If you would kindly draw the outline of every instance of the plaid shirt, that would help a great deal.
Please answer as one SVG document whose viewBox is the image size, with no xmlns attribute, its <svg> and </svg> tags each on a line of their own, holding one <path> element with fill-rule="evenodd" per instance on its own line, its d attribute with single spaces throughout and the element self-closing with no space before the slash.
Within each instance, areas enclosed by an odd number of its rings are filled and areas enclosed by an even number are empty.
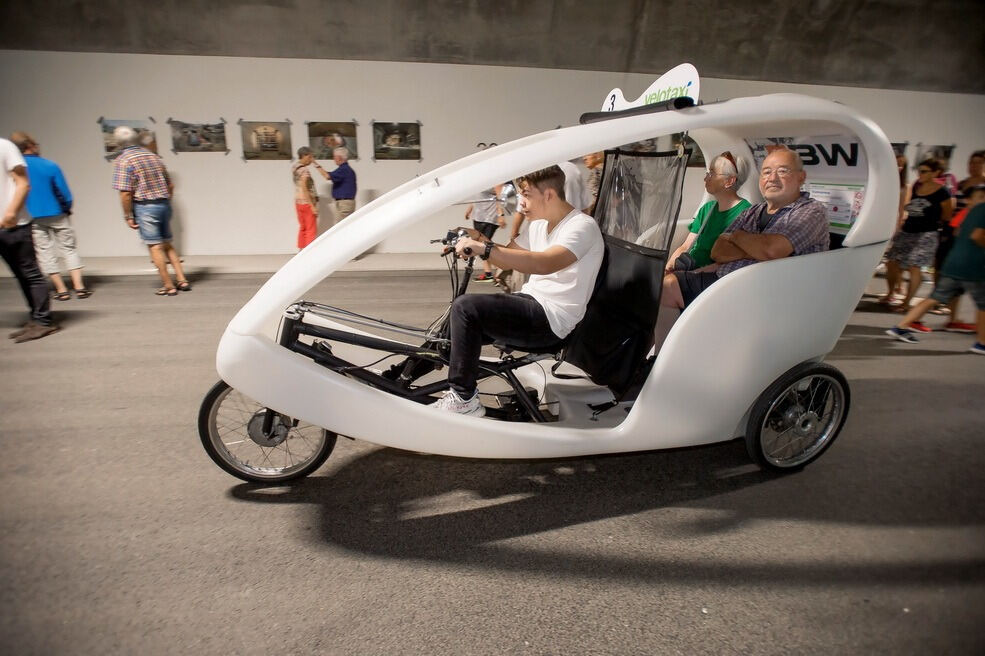
<svg viewBox="0 0 985 656">
<path fill-rule="evenodd" d="M 829 242 L 829 225 L 824 205 L 807 194 L 802 192 L 800 198 L 771 215 L 765 229 L 759 230 L 758 223 L 760 213 L 766 206 L 765 202 L 754 205 L 746 210 L 729 226 L 722 232 L 729 233 L 739 230 L 756 234 L 779 234 L 785 236 L 793 246 L 793 255 L 803 255 L 827 250 Z M 758 260 L 746 258 L 722 264 L 716 272 L 721 277 L 736 270 L 757 262 Z"/>
<path fill-rule="evenodd" d="M 124 149 L 116 159 L 114 164 L 113 183 L 113 188 L 122 191 L 133 192 L 133 199 L 139 201 L 162 200 L 170 198 L 169 179 L 167 172 L 160 157 L 145 148 L 132 146 Z"/>
</svg>

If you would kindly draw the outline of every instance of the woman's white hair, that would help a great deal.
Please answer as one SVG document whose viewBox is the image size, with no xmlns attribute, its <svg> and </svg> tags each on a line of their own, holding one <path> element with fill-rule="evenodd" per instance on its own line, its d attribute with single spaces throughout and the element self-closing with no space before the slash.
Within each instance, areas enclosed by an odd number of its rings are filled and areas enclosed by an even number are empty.
<svg viewBox="0 0 985 656">
<path fill-rule="evenodd" d="M 718 155 L 712 162 L 712 167 L 720 165 L 722 174 L 735 177 L 736 179 L 735 187 L 741 187 L 748 175 L 748 162 L 743 158 L 733 156 L 735 160 L 735 164 L 723 155 Z"/>
<path fill-rule="evenodd" d="M 337 156 L 341 157 L 344 161 L 347 161 L 349 157 L 349 150 L 345 147 L 340 146 L 333 149 L 333 156 L 337 155 Z"/>
</svg>

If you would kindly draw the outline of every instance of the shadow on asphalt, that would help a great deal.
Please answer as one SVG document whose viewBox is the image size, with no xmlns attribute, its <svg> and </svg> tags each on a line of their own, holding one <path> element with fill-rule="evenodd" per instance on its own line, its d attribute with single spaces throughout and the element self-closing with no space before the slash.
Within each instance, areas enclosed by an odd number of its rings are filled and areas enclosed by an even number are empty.
<svg viewBox="0 0 985 656">
<path fill-rule="evenodd" d="M 383 447 L 355 459 L 327 476 L 312 477 L 287 487 L 271 488 L 243 483 L 229 490 L 233 498 L 256 503 L 310 504 L 317 509 L 322 542 L 381 557 L 453 563 L 541 575 L 708 582 L 817 584 L 942 584 L 985 580 L 985 559 L 928 558 L 922 553 L 911 562 L 895 558 L 880 564 L 878 554 L 853 555 L 840 545 L 816 545 L 817 564 L 744 562 L 740 559 L 690 559 L 681 556 L 682 539 L 727 535 L 752 522 L 832 523 L 880 527 L 981 527 L 980 490 L 961 488 L 960 480 L 975 480 L 980 458 L 971 458 L 960 472 L 928 466 L 940 457 L 933 443 L 890 434 L 879 439 L 896 443 L 893 452 L 866 434 L 851 434 L 851 418 L 845 432 L 824 457 L 801 472 L 783 475 L 768 474 L 750 465 L 741 440 L 704 447 L 556 461 L 475 461 L 416 454 Z M 556 550 L 557 541 L 542 541 L 535 547 L 508 543 L 511 539 L 612 518 L 681 507 L 703 510 L 692 520 L 664 519 L 664 514 L 637 519 L 654 540 L 671 539 L 666 558 L 615 556 L 603 547 L 597 556 L 581 545 L 575 552 Z M 972 436 L 957 436 L 964 441 L 948 449 L 974 448 Z M 602 545 L 612 528 L 601 528 L 597 543 Z M 884 380 L 860 385 L 886 388 Z"/>
<path fill-rule="evenodd" d="M 844 329 L 834 349 L 826 358 L 834 360 L 843 359 L 871 359 L 902 356 L 950 356 L 964 354 L 974 341 L 974 335 L 948 334 L 957 338 L 967 338 L 962 340 L 955 339 L 952 350 L 922 348 L 919 342 L 915 344 L 903 343 L 885 334 L 886 328 L 853 324 L 849 324 Z M 929 339 L 929 335 L 916 334 L 917 340 Z"/>
</svg>

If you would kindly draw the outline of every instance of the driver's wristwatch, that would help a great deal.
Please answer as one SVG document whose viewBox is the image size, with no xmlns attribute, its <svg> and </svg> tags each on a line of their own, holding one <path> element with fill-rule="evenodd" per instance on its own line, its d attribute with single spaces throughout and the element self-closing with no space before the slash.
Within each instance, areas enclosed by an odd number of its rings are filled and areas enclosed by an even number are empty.
<svg viewBox="0 0 985 656">
<path fill-rule="evenodd" d="M 492 241 L 487 241 L 485 244 L 485 248 L 482 254 L 479 255 L 482 260 L 487 260 L 490 256 L 492 249 L 495 245 Z"/>
</svg>

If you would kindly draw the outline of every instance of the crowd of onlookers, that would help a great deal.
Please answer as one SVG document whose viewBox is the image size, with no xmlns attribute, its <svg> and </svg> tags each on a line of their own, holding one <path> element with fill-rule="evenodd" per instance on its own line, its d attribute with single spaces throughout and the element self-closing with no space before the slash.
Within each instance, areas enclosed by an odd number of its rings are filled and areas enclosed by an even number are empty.
<svg viewBox="0 0 985 656">
<path fill-rule="evenodd" d="M 71 220 L 73 198 L 65 176 L 57 163 L 42 157 L 40 143 L 28 134 L 20 131 L 0 141 L 0 211 L 4 212 L 0 231 L 0 253 L 19 283 L 30 309 L 29 321 L 8 336 L 18 343 L 38 339 L 60 330 L 51 313 L 51 299 L 59 302 L 90 297 L 93 292 L 85 285 Z M 121 149 L 114 160 L 112 186 L 118 193 L 124 221 L 129 228 L 138 231 L 140 240 L 145 244 L 162 283 L 154 294 L 163 297 L 173 297 L 193 289 L 184 272 L 181 258 L 174 246 L 171 227 L 173 184 L 163 161 L 158 155 L 152 134 L 141 135 L 131 127 L 121 126 L 114 130 L 114 140 Z M 312 166 L 334 185 L 332 192 L 338 217 L 344 218 L 354 211 L 356 176 L 347 163 L 348 151 L 345 147 L 334 148 L 333 157 L 337 167 L 329 173 L 316 162 L 309 147 L 298 150 L 298 161 L 291 169 L 295 190 L 295 206 L 299 223 L 298 248 L 303 248 L 313 240 L 317 232 L 318 200 L 309 170 Z M 66 286 L 61 261 L 70 276 L 71 288 Z"/>
<path fill-rule="evenodd" d="M 985 354 L 985 220 L 985 151 L 978 150 L 969 157 L 967 177 L 959 181 L 939 159 L 927 158 L 917 165 L 918 180 L 911 186 L 907 182 L 907 163 L 905 157 L 896 158 L 900 176 L 900 208 L 896 232 L 886 255 L 887 294 L 879 300 L 883 303 L 906 316 L 886 333 L 902 342 L 917 343 L 916 333 L 932 332 L 932 328 L 920 320 L 929 312 L 947 316 L 943 329 L 950 332 L 977 333 L 977 341 L 970 349 L 973 353 Z M 915 305 L 911 304 L 923 280 L 923 270 L 933 267 L 934 289 L 928 298 Z M 976 323 L 960 321 L 959 301 L 966 292 L 971 296 L 978 310 Z M 909 274 L 905 293 L 901 293 L 904 270 Z"/>
<path fill-rule="evenodd" d="M 899 158 L 900 198 L 897 228 L 886 254 L 887 293 L 880 302 L 906 315 L 888 334 L 906 343 L 918 341 L 914 333 L 932 330 L 919 320 L 928 312 L 948 314 L 945 331 L 975 333 L 979 336 L 971 351 L 985 354 L 985 151 L 976 151 L 970 158 L 967 178 L 959 181 L 934 158 L 919 162 L 917 182 L 908 185 L 906 158 Z M 737 195 L 751 168 L 745 160 L 726 151 L 711 159 L 703 183 L 710 199 L 696 211 L 685 241 L 667 258 L 661 305 L 681 310 L 724 275 L 751 263 L 828 249 L 828 226 L 823 205 L 801 190 L 807 176 L 797 153 L 781 146 L 769 151 L 759 173 L 759 189 L 764 201 L 755 205 Z M 0 180 L 0 207 L 3 211 L 0 250 L 18 281 L 30 308 L 30 321 L 9 336 L 18 342 L 40 338 L 59 330 L 51 318 L 50 302 L 89 298 L 71 224 L 72 193 L 58 164 L 42 157 L 40 144 L 25 132 L 15 132 L 10 140 L 0 139 L 0 157 L 5 173 Z M 173 185 L 161 158 L 133 129 L 122 125 L 113 134 L 122 149 L 114 162 L 113 181 L 127 226 L 139 232 L 161 279 L 160 296 L 171 297 L 192 289 L 173 244 L 170 223 Z M 501 186 L 489 190 L 467 208 L 464 216 L 475 224 L 475 244 L 493 247 L 492 236 L 510 220 L 509 242 L 499 247 L 503 252 L 529 241 L 529 226 L 546 207 L 591 216 L 598 197 L 603 155 L 597 152 L 583 157 L 587 178 L 574 162 L 562 162 L 532 183 L 528 175 L 523 185 L 516 181 L 517 210 L 508 218 Z M 353 211 L 357 180 L 344 146 L 333 151 L 336 168 L 330 172 L 314 161 L 312 150 L 302 147 L 292 170 L 299 227 L 298 248 L 304 248 L 317 234 L 318 202 L 311 174 L 312 168 L 332 183 L 335 212 L 343 219 Z M 513 255 L 491 257 L 489 251 L 476 281 L 493 281 L 506 291 L 522 293 L 532 271 L 512 266 Z M 930 297 L 911 307 L 922 280 L 922 272 L 933 266 L 935 287 Z M 959 321 L 959 298 L 970 293 L 978 309 L 976 324 Z M 538 210 L 531 208 L 532 189 L 553 198 Z M 67 287 L 59 261 L 63 261 L 72 285 Z M 903 290 L 904 272 L 910 278 Z"/>
</svg>

